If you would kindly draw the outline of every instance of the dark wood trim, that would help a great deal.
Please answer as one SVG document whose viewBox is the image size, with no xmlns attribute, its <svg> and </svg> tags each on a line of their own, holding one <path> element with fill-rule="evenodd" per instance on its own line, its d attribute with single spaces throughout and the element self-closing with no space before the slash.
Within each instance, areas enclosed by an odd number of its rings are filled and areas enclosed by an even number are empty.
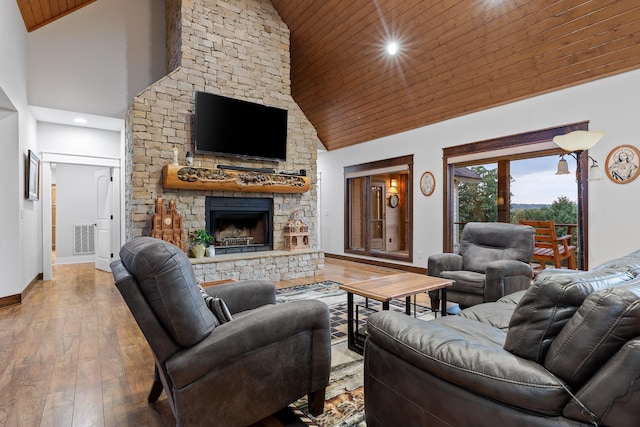
<svg viewBox="0 0 640 427">
<path fill-rule="evenodd" d="M 510 160 L 502 160 L 498 162 L 498 182 L 497 193 L 498 201 L 497 211 L 498 222 L 510 222 L 510 206 L 511 202 L 510 197 Z"/>
<path fill-rule="evenodd" d="M 408 165 L 413 163 L 413 155 L 406 155 L 403 156 L 387 159 L 375 161 L 354 165 L 344 167 L 345 174 L 347 173 L 362 172 L 370 170 L 396 166 Z"/>
<path fill-rule="evenodd" d="M 343 251 L 347 253 L 386 259 L 408 262 L 413 262 L 413 199 L 414 195 L 413 188 L 414 164 L 413 162 L 414 154 L 403 156 L 344 167 L 344 195 Z M 354 179 L 346 177 L 347 173 L 374 171 L 378 169 L 386 168 L 395 166 L 407 166 L 407 177 L 406 200 L 407 236 L 406 241 L 407 251 L 407 255 L 399 255 L 393 252 L 372 250 L 370 246 L 371 237 L 369 224 L 370 222 L 370 211 L 369 213 L 370 200 L 369 191 L 365 192 L 365 196 L 363 204 L 366 208 L 362 234 L 364 242 L 364 249 L 350 249 L 350 202 L 353 196 L 349 184 L 349 179 Z M 371 175 L 363 175 L 362 178 L 366 178 L 365 187 L 369 188 L 372 184 L 371 179 Z"/>
<path fill-rule="evenodd" d="M 443 155 L 445 159 L 452 157 L 478 153 L 538 144 L 542 142 L 551 141 L 555 136 L 565 134 L 577 130 L 588 130 L 588 121 L 584 121 L 571 124 L 550 128 L 484 140 L 456 146 L 443 148 Z"/>
<path fill-rule="evenodd" d="M 449 217 L 449 212 L 453 212 L 454 207 L 453 203 L 454 203 L 453 197 L 455 182 L 454 171 L 455 165 L 449 165 L 445 160 L 443 164 L 443 225 L 443 253 L 449 253 L 453 252 L 453 218 Z"/>
<path fill-rule="evenodd" d="M 588 270 L 588 251 L 589 245 L 588 232 L 589 228 L 588 224 L 589 200 L 589 187 L 588 182 L 589 164 L 588 159 L 589 157 L 588 150 L 582 153 L 580 157 L 580 175 L 578 178 L 582 185 L 582 196 L 578 195 L 578 216 L 582 211 L 582 223 L 584 226 L 584 230 L 578 230 L 578 233 L 582 233 L 582 239 L 585 247 L 578 248 L 578 269 L 584 270 Z"/>
<path fill-rule="evenodd" d="M 25 288 L 20 294 L 11 295 L 4 297 L 0 297 L 0 308 L 8 307 L 13 305 L 20 304 L 25 301 L 37 283 L 43 279 L 43 274 L 39 273 Z"/>
<path fill-rule="evenodd" d="M 404 265 L 387 262 L 376 260 L 354 257 L 346 255 L 334 254 L 325 252 L 325 258 L 331 258 L 341 260 L 354 262 L 382 267 L 397 269 L 404 271 L 422 274 L 426 274 L 428 269 L 409 265 Z"/>
<path fill-rule="evenodd" d="M 553 140 L 553 136 L 562 135 L 577 130 L 589 130 L 589 120 L 556 127 L 469 143 L 456 146 L 443 148 L 443 165 L 444 177 L 443 181 L 451 187 L 445 192 L 443 202 L 443 252 L 453 252 L 453 238 L 452 234 L 453 222 L 451 215 L 454 206 L 452 186 L 454 185 L 453 180 L 454 167 L 448 163 L 449 157 L 454 157 L 472 154 L 496 151 L 510 148 L 531 146 Z M 588 157 L 586 152 L 581 158 L 582 172 L 580 178 L 583 187 L 582 198 L 578 198 L 579 210 L 582 205 L 584 224 L 584 244 L 585 262 L 584 269 L 587 269 L 588 232 Z M 504 161 L 516 160 L 530 157 L 525 152 L 511 156 L 492 156 L 467 162 L 462 162 L 457 166 L 466 166 L 491 160 Z M 537 156 L 542 155 L 566 153 L 559 148 L 534 153 Z"/>
</svg>

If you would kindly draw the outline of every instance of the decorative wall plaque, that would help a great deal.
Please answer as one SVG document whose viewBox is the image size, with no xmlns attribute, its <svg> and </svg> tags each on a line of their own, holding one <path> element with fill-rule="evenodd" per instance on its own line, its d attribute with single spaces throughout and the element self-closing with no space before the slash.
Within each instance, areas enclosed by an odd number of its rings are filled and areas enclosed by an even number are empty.
<svg viewBox="0 0 640 427">
<path fill-rule="evenodd" d="M 606 162 L 606 173 L 610 180 L 618 184 L 626 184 L 636 179 L 639 175 L 640 157 L 640 151 L 635 147 L 631 145 L 621 145 L 614 148 L 607 157 Z"/>
</svg>

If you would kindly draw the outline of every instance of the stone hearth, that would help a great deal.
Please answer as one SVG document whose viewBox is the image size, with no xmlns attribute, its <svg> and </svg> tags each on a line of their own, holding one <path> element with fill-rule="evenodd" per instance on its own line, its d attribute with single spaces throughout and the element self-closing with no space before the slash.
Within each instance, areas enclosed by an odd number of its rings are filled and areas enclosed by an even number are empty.
<svg viewBox="0 0 640 427">
<path fill-rule="evenodd" d="M 292 252 L 286 251 L 274 251 L 236 254 L 218 255 L 212 258 L 191 259 L 195 275 L 198 282 L 206 282 L 230 279 L 238 280 L 265 279 L 273 281 L 288 280 L 309 277 L 313 277 L 316 271 L 324 268 L 324 252 L 316 249 L 309 249 Z"/>
</svg>

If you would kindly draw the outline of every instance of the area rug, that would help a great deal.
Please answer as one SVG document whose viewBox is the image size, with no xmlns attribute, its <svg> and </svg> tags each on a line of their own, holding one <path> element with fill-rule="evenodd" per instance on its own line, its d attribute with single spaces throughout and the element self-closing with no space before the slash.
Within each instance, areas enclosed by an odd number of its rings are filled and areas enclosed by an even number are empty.
<svg viewBox="0 0 640 427">
<path fill-rule="evenodd" d="M 332 281 L 324 281 L 309 284 L 277 289 L 276 299 L 277 303 L 300 300 L 313 299 L 321 301 L 327 304 L 330 310 L 332 344 L 347 339 L 347 292 L 339 289 L 340 283 Z M 382 303 L 374 300 L 354 295 L 354 303 L 357 307 L 359 328 L 364 327 L 369 315 L 382 309 Z M 430 308 L 420 305 L 416 305 L 416 317 L 426 318 L 433 315 Z M 405 312 L 405 300 L 391 300 L 390 305 L 390 310 Z"/>
<path fill-rule="evenodd" d="M 291 419 L 283 424 L 289 427 L 301 425 L 323 427 L 366 427 L 364 411 L 364 392 L 363 357 L 347 348 L 347 313 L 346 292 L 339 289 L 340 284 L 331 280 L 277 290 L 277 303 L 297 300 L 314 299 L 325 302 L 330 308 L 332 347 L 332 363 L 330 383 L 326 391 L 325 410 L 319 417 L 309 415 L 306 396 L 289 406 L 289 411 L 297 416 L 297 420 Z M 361 324 L 365 325 L 368 315 L 381 309 L 381 303 L 354 295 L 354 302 L 358 307 L 358 317 Z M 432 315 L 429 308 L 417 304 L 416 308 L 417 316 L 427 319 Z M 402 300 L 391 300 L 389 309 L 404 312 L 406 303 Z"/>
</svg>

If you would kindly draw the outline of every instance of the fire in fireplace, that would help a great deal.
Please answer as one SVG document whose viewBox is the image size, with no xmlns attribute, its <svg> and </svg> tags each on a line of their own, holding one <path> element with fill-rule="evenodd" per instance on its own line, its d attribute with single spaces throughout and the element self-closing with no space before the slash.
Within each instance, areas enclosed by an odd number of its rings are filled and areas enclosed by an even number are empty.
<svg viewBox="0 0 640 427">
<path fill-rule="evenodd" d="M 206 197 L 205 203 L 206 225 L 207 231 L 213 236 L 217 254 L 264 251 L 273 249 L 273 199 L 269 198 L 215 197 Z"/>
</svg>

